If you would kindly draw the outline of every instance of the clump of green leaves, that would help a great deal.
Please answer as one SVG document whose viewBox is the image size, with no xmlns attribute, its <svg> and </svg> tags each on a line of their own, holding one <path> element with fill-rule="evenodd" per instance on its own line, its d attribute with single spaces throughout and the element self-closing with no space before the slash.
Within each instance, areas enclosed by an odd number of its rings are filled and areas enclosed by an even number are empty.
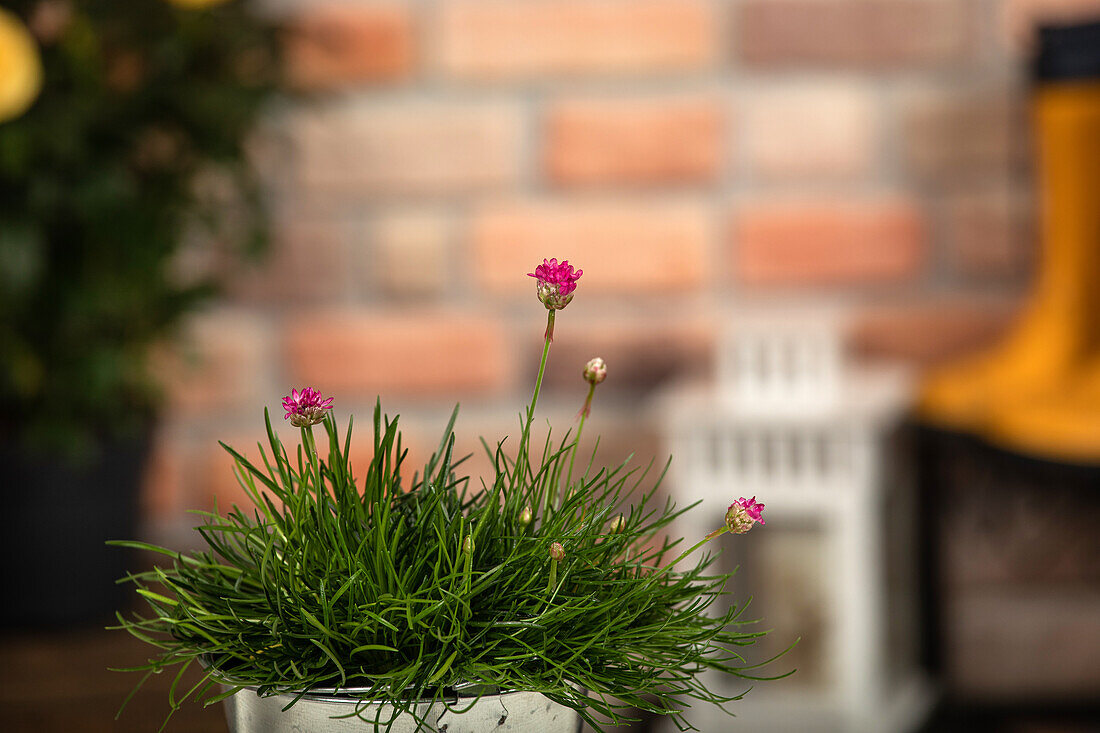
<svg viewBox="0 0 1100 733">
<path fill-rule="evenodd" d="M 721 703 L 734 699 L 707 690 L 696 674 L 709 669 L 749 678 L 754 666 L 740 652 L 763 633 L 742 630 L 744 606 L 714 610 L 729 575 L 710 571 L 714 556 L 705 553 L 686 571 L 669 562 L 679 543 L 665 538 L 665 530 L 684 510 L 654 498 L 660 476 L 644 489 L 649 469 L 592 467 L 572 482 L 564 474 L 573 443 L 568 436 L 555 446 L 548 436 L 540 459 L 509 460 L 500 444 L 486 447 L 496 468 L 491 479 L 473 488 L 452 454 L 454 414 L 437 451 L 409 480 L 397 420 L 384 417 L 379 406 L 374 413 L 374 458 L 357 476 L 348 459 L 352 424 L 342 439 L 331 415 L 323 423 L 327 454 L 316 452 L 312 428 L 303 428 L 301 446 L 289 454 L 267 420 L 268 447 L 260 447 L 260 466 L 228 447 L 236 461 L 238 478 L 255 506 L 208 514 L 199 530 L 210 549 L 190 556 L 136 542 L 118 543 L 167 554 L 173 565 L 130 576 L 152 613 L 119 618 L 120 627 L 162 650 L 142 668 L 150 673 L 200 662 L 206 673 L 195 689 L 170 697 L 173 709 L 193 694 L 211 703 L 247 687 L 262 693 L 305 693 L 314 688 L 361 688 L 353 695 L 365 702 L 384 702 L 412 714 L 415 699 L 446 701 L 449 691 L 464 683 L 535 691 L 576 710 L 595 727 L 627 721 L 633 709 L 669 714 L 684 726 L 683 710 L 692 700 Z M 553 542 L 566 549 L 560 563 L 550 556 Z"/>
<path fill-rule="evenodd" d="M 575 710 L 596 729 L 628 721 L 634 709 L 670 715 L 680 727 L 690 727 L 683 715 L 692 700 L 721 704 L 738 698 L 709 691 L 698 674 L 711 669 L 754 680 L 751 665 L 740 652 L 764 633 L 742 631 L 744 606 L 713 608 L 731 575 L 710 572 L 714 557 L 706 554 L 684 571 L 677 564 L 722 533 L 746 531 L 726 524 L 669 562 L 681 540 L 669 541 L 664 532 L 685 511 L 655 499 L 663 472 L 648 489 L 642 488 L 651 469 L 596 468 L 591 459 L 579 479 L 573 480 L 574 459 L 596 381 L 592 380 L 575 441 L 567 434 L 556 447 L 549 432 L 538 461 L 530 451 L 531 430 L 559 309 L 548 307 L 541 362 L 515 457 L 482 441 L 494 471 L 476 490 L 453 455 L 456 407 L 437 451 L 408 481 L 398 424 L 375 406 L 372 460 L 358 478 L 349 462 L 352 423 L 341 441 L 328 401 L 310 387 L 283 399 L 288 418 L 302 429 L 296 453 L 288 454 L 266 417 L 268 447 L 259 446 L 261 467 L 226 445 L 253 508 L 209 513 L 199 531 L 211 549 L 189 556 L 141 543 L 115 543 L 173 556 L 173 566 L 129 576 L 153 615 L 118 616 L 121 628 L 163 650 L 145 665 L 146 676 L 179 665 L 169 698 L 173 710 L 195 693 L 209 704 L 249 687 L 261 695 L 293 693 L 292 704 L 316 689 L 335 690 L 358 702 L 352 713 L 386 731 L 402 712 L 430 729 L 415 707 L 424 700 L 446 705 L 456 689 L 532 691 Z M 175 690 L 185 670 L 197 660 L 207 669 L 200 683 L 177 698 Z M 541 281 L 555 279 L 569 263 L 551 260 L 537 270 Z M 313 430 L 321 423 L 327 436 L 327 457 L 320 456 Z"/>
</svg>

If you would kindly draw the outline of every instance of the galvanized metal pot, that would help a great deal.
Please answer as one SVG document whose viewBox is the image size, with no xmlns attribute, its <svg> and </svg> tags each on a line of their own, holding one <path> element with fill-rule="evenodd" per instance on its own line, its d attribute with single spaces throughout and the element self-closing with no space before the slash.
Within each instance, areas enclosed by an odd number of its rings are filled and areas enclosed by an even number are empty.
<svg viewBox="0 0 1100 733">
<path fill-rule="evenodd" d="M 282 711 L 295 695 L 285 694 L 261 697 L 253 690 L 244 689 L 224 701 L 230 733 L 364 733 L 377 730 L 372 722 L 379 711 L 380 704 L 363 704 L 351 697 L 326 692 L 303 696 L 290 710 Z M 576 711 L 552 702 L 537 692 L 515 691 L 481 696 L 475 703 L 473 697 L 453 699 L 449 702 L 457 710 L 449 710 L 441 703 L 424 702 L 417 706 L 417 714 L 432 726 L 427 730 L 442 733 L 578 733 L 582 722 Z M 394 721 L 390 733 L 414 733 L 418 725 L 411 715 L 403 714 Z M 394 712 L 392 706 L 382 705 L 380 720 L 388 721 Z M 360 717 L 353 716 L 358 708 Z"/>
</svg>

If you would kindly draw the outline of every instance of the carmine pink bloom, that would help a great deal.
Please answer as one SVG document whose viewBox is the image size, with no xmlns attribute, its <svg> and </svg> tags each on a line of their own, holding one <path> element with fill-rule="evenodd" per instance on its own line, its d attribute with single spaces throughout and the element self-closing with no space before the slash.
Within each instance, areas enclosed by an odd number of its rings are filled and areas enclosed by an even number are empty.
<svg viewBox="0 0 1100 733">
<path fill-rule="evenodd" d="M 559 264 L 555 257 L 548 260 L 544 259 L 544 263 L 536 268 L 534 272 L 527 275 L 537 279 L 537 294 L 540 301 L 549 309 L 560 310 L 567 306 L 572 299 L 576 287 L 576 283 L 583 273 L 583 270 L 575 270 L 565 259 Z"/>
<path fill-rule="evenodd" d="M 749 531 L 755 523 L 765 524 L 762 516 L 763 504 L 756 502 L 755 496 L 750 499 L 742 497 L 730 505 L 725 516 L 725 523 L 730 532 L 737 534 L 742 534 Z"/>
<path fill-rule="evenodd" d="M 284 397 L 282 403 L 286 413 L 283 419 L 289 419 L 292 425 L 296 427 L 307 427 L 320 423 L 324 418 L 324 410 L 332 410 L 333 397 L 324 399 L 319 392 L 310 387 L 305 387 L 300 391 L 293 389 L 291 395 Z"/>
</svg>

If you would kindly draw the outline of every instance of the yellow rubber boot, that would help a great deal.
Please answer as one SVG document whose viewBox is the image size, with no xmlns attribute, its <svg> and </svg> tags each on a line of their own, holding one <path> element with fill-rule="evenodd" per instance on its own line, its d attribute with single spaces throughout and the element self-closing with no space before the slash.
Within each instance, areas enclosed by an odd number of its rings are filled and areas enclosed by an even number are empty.
<svg viewBox="0 0 1100 733">
<path fill-rule="evenodd" d="M 920 413 L 927 421 L 945 427 L 984 434 L 989 430 L 993 413 L 1025 400 L 1044 398 L 1065 388 L 1080 370 L 1086 358 L 1097 352 L 1100 317 L 1100 82 L 1045 85 L 1035 93 L 1033 118 L 1038 147 L 1041 214 L 1041 246 L 1038 276 L 1022 316 L 1008 337 L 991 351 L 931 373 L 923 386 L 919 404 Z"/>
<path fill-rule="evenodd" d="M 992 442 L 1012 450 L 1056 461 L 1080 464 L 1100 464 L 1100 359 L 1093 359 L 1082 369 L 1082 373 L 1063 391 L 1016 402 L 995 411 L 990 421 L 990 437 Z"/>
<path fill-rule="evenodd" d="M 1068 80 L 1044 87 L 1037 98 L 1040 152 L 1043 169 L 1043 246 L 1065 250 L 1067 263 L 1074 265 L 1065 278 L 1049 285 L 1058 288 L 1067 305 L 1062 328 L 1074 332 L 1076 344 L 1065 380 L 1048 383 L 1042 388 L 998 401 L 993 408 L 988 431 L 991 438 L 1006 447 L 1053 459 L 1083 463 L 1100 463 L 1100 50 L 1096 51 L 1094 78 Z M 1096 24 L 1094 47 L 1100 49 L 1100 24 Z"/>
</svg>

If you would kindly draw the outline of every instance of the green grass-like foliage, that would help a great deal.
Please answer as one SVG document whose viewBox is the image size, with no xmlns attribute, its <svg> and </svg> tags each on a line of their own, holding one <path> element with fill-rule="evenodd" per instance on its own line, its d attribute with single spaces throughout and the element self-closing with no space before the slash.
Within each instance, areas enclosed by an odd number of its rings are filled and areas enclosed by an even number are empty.
<svg viewBox="0 0 1100 733">
<path fill-rule="evenodd" d="M 744 606 L 709 612 L 730 575 L 710 572 L 714 554 L 702 554 L 686 571 L 671 568 L 678 541 L 665 540 L 665 530 L 685 510 L 655 499 L 659 477 L 644 489 L 649 469 L 593 468 L 570 483 L 563 474 L 573 441 L 546 442 L 538 462 L 521 446 L 518 463 L 505 455 L 502 444 L 486 447 L 496 467 L 493 481 L 473 488 L 452 454 L 454 414 L 436 453 L 409 481 L 397 423 L 374 411 L 374 459 L 360 472 L 348 463 L 352 423 L 342 439 L 331 415 L 321 426 L 328 450 L 317 455 L 312 428 L 303 428 L 301 446 L 289 454 L 266 418 L 269 447 L 260 447 L 261 466 L 232 449 L 239 479 L 255 506 L 208 514 L 199 530 L 210 549 L 190 556 L 132 541 L 116 544 L 160 552 L 174 559 L 171 566 L 129 576 L 152 613 L 119 618 L 121 628 L 162 650 L 141 669 L 149 674 L 180 665 L 170 701 L 173 710 L 192 695 L 213 703 L 246 686 L 263 693 L 303 693 L 316 687 L 367 688 L 358 695 L 366 702 L 387 702 L 411 714 L 414 699 L 443 700 L 460 683 L 536 691 L 577 711 L 596 728 L 629 720 L 633 709 L 669 714 L 686 727 L 683 712 L 692 700 L 720 703 L 735 699 L 708 691 L 695 675 L 709 668 L 756 680 L 740 650 L 764 634 L 739 630 Z M 203 680 L 189 691 L 175 690 L 185 669 L 197 661 L 206 666 Z M 560 563 L 549 554 L 554 541 L 566 547 Z M 372 720 L 380 708 L 363 706 L 358 714 Z"/>
</svg>

